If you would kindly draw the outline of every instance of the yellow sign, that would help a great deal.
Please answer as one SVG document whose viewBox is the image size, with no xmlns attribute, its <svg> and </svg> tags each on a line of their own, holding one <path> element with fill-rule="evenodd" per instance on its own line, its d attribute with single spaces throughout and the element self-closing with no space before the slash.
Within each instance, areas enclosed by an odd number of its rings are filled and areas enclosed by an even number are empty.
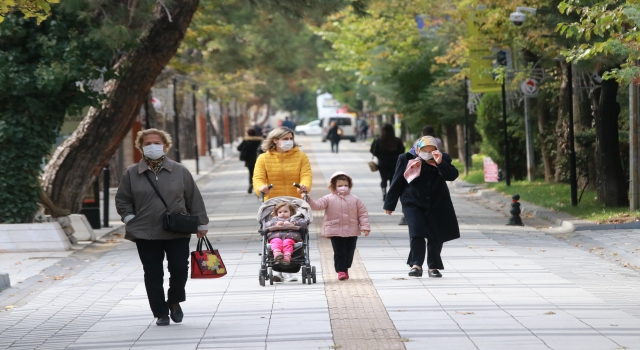
<svg viewBox="0 0 640 350">
<path fill-rule="evenodd" d="M 485 22 L 485 14 L 486 8 L 479 7 L 472 11 L 468 20 L 469 55 L 470 55 L 470 86 L 473 93 L 501 92 L 501 85 L 496 82 L 492 73 L 493 67 L 492 50 L 491 46 L 488 42 L 482 35 L 479 30 L 480 25 Z"/>
</svg>

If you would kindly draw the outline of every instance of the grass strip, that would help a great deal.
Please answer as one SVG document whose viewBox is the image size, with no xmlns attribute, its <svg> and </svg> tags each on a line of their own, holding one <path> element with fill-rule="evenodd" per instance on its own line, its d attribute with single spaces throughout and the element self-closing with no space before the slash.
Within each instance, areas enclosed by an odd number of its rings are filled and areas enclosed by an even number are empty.
<svg viewBox="0 0 640 350">
<path fill-rule="evenodd" d="M 579 218 L 590 220 L 603 224 L 610 223 L 620 223 L 640 220 L 640 211 L 631 212 L 628 207 L 606 207 L 601 203 L 597 202 L 597 195 L 595 190 L 585 190 L 577 207 L 571 206 L 570 198 L 570 185 L 562 183 L 547 183 L 540 181 L 531 182 L 525 181 L 512 181 L 509 187 L 504 182 L 494 183 L 484 183 L 483 161 L 484 155 L 474 155 L 472 159 L 472 165 L 468 175 L 464 177 L 464 166 L 457 159 L 453 159 L 453 165 L 460 171 L 460 179 L 472 184 L 483 184 L 488 188 L 493 188 L 500 192 L 510 196 L 519 194 L 522 200 L 538 206 L 560 212 L 564 212 Z"/>
</svg>

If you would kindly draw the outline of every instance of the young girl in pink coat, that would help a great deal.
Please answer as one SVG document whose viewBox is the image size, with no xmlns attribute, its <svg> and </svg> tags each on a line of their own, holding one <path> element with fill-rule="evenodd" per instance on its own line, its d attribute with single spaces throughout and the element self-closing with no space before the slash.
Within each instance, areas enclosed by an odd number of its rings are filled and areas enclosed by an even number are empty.
<svg viewBox="0 0 640 350">
<path fill-rule="evenodd" d="M 336 172 L 331 176 L 329 188 L 332 193 L 315 200 L 308 196 L 308 202 L 312 210 L 325 210 L 322 236 L 331 238 L 334 254 L 335 269 L 339 280 L 345 280 L 349 279 L 348 270 L 351 266 L 356 246 L 357 239 L 361 232 L 367 237 L 371 230 L 369 222 L 367 209 L 359 198 L 350 193 L 353 183 L 351 177 L 343 172 Z"/>
</svg>

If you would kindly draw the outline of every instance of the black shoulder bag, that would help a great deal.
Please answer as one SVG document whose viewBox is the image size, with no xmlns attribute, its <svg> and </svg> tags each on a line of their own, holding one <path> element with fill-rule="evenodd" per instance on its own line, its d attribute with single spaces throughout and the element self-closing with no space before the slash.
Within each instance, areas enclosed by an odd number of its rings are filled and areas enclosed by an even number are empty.
<svg viewBox="0 0 640 350">
<path fill-rule="evenodd" d="M 165 201 L 159 192 L 157 188 L 148 175 L 146 171 L 143 173 L 153 188 L 158 197 L 160 198 L 167 210 L 163 217 L 163 227 L 165 231 L 184 234 L 194 234 L 198 232 L 198 224 L 199 220 L 197 216 L 193 216 L 179 213 L 171 213 Z"/>
</svg>

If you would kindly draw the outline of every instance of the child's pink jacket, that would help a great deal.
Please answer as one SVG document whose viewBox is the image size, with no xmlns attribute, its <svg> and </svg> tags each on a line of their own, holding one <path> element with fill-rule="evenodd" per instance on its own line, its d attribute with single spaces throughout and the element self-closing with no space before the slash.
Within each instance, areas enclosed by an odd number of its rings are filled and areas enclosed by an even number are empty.
<svg viewBox="0 0 640 350">
<path fill-rule="evenodd" d="M 371 231 L 367 209 L 363 203 L 359 198 L 347 191 L 344 195 L 336 192 L 324 196 L 316 200 L 309 197 L 308 202 L 312 210 L 325 210 L 323 227 L 322 232 L 322 237 L 344 237 L 359 236 L 363 230 Z M 340 175 L 348 175 L 341 172 L 336 172 L 331 178 Z"/>
</svg>

